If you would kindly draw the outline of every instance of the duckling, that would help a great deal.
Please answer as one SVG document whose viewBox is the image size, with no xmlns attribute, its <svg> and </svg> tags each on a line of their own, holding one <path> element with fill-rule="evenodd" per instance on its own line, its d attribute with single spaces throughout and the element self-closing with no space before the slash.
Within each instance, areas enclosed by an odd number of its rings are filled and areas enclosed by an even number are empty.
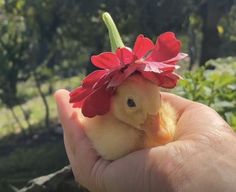
<svg viewBox="0 0 236 192">
<path fill-rule="evenodd" d="M 161 100 L 160 89 L 157 85 L 137 74 L 135 74 L 127 78 L 116 90 L 111 99 L 111 104 L 110 109 L 106 114 L 97 116 L 90 118 L 84 116 L 80 109 L 79 112 L 79 118 L 82 126 L 93 147 L 103 159 L 114 160 L 134 151 L 146 148 L 149 148 L 165 144 L 171 142 L 174 138 L 176 126 L 176 113 L 170 104 Z"/>
</svg>

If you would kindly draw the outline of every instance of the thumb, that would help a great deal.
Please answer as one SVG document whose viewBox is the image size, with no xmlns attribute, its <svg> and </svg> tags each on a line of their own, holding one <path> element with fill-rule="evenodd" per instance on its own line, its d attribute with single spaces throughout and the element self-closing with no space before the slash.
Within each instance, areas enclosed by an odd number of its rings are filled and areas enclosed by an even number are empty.
<svg viewBox="0 0 236 192">
<path fill-rule="evenodd" d="M 95 187 L 90 184 L 95 183 L 93 173 L 94 175 L 94 169 L 98 166 L 96 166 L 98 158 L 97 154 L 92 147 L 87 137 L 84 132 L 83 127 L 79 119 L 79 110 L 73 108 L 69 102 L 69 92 L 60 88 L 54 95 L 57 104 L 59 120 L 60 120 L 63 127 L 64 133 L 64 142 L 66 150 L 76 181 L 90 189 Z"/>
<path fill-rule="evenodd" d="M 171 106 L 176 110 L 177 114 L 177 119 L 179 119 L 179 118 L 186 109 L 190 106 L 196 103 L 192 101 L 176 95 L 174 94 L 169 93 L 165 92 L 161 92 L 161 96 L 163 100 L 169 103 L 170 103 Z"/>
</svg>

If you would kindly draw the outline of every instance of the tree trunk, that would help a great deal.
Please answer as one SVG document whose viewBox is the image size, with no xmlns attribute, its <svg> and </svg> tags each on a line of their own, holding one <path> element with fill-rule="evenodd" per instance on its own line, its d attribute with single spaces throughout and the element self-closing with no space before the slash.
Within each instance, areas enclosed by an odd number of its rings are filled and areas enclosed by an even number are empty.
<svg viewBox="0 0 236 192">
<path fill-rule="evenodd" d="M 210 59 L 214 59 L 218 57 L 219 50 L 221 43 L 221 41 L 218 33 L 217 26 L 221 17 L 229 10 L 232 5 L 232 0 L 219 1 L 211 0 L 207 0 L 201 7 L 201 15 L 203 20 L 202 33 L 203 31 L 202 45 L 201 52 L 200 65 L 204 65 L 206 61 Z"/>
<path fill-rule="evenodd" d="M 49 129 L 50 128 L 49 119 L 50 114 L 49 113 L 49 107 L 48 103 L 46 99 L 46 97 L 43 92 L 41 88 L 40 82 L 37 77 L 37 75 L 35 71 L 33 71 L 33 75 L 36 85 L 36 87 L 43 102 L 45 109 L 45 127 Z"/>
<path fill-rule="evenodd" d="M 188 39 L 190 39 L 188 45 L 188 49 L 190 60 L 189 68 L 187 69 L 192 70 L 194 64 L 196 63 L 197 59 L 197 52 L 196 37 L 196 32 L 194 30 L 193 26 L 189 26 L 188 29 L 188 34 L 190 38 Z"/>
<path fill-rule="evenodd" d="M 9 108 L 13 117 L 18 125 L 22 133 L 25 134 L 25 131 L 23 126 L 20 121 L 13 108 L 12 106 L 11 108 Z"/>
</svg>

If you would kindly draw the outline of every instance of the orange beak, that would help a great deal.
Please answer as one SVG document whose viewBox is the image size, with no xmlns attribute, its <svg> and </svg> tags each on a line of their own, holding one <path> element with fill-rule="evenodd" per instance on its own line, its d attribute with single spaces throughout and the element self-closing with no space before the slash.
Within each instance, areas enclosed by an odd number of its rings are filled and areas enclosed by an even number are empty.
<svg viewBox="0 0 236 192">
<path fill-rule="evenodd" d="M 148 115 L 147 118 L 142 127 L 146 135 L 145 144 L 146 147 L 152 147 L 160 145 L 163 145 L 172 141 L 173 139 L 173 134 L 168 131 L 165 126 L 163 121 L 161 119 L 159 114 L 155 115 Z"/>
</svg>

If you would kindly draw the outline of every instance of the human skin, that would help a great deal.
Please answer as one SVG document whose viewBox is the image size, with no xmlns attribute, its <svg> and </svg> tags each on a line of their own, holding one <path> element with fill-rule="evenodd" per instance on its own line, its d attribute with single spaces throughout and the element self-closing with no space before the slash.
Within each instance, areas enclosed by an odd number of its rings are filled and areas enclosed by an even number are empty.
<svg viewBox="0 0 236 192">
<path fill-rule="evenodd" d="M 58 113 L 64 132 L 64 141 L 66 150 L 76 181 L 87 188 L 92 192 L 139 192 L 182 191 L 190 192 L 209 191 L 219 192 L 226 191 L 236 191 L 236 135 L 225 121 L 212 109 L 202 104 L 191 101 L 169 93 L 161 93 L 162 99 L 170 103 L 175 109 L 177 113 L 177 126 L 175 140 L 167 145 L 142 150 L 134 152 L 114 161 L 108 161 L 101 158 L 92 147 L 81 126 L 78 118 L 77 111 L 69 103 L 69 92 L 65 90 L 59 90 L 54 94 L 58 109 Z"/>
</svg>

